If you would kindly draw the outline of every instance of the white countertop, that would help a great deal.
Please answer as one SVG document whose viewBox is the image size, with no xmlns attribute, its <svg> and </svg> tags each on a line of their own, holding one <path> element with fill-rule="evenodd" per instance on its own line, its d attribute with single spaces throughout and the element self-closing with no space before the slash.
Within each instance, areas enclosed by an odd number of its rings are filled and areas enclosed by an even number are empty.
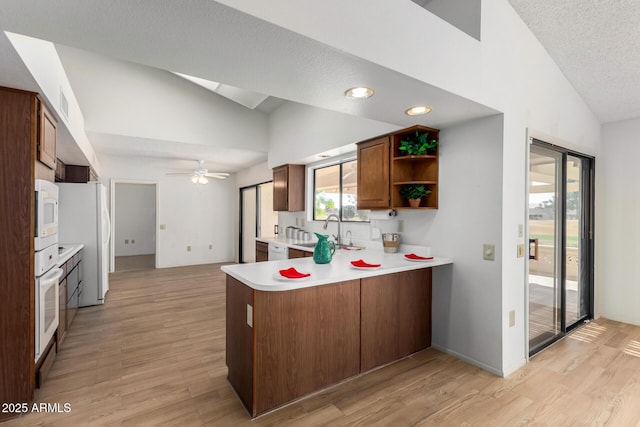
<svg viewBox="0 0 640 427">
<path fill-rule="evenodd" d="M 256 290 L 265 291 L 284 291 L 382 275 L 423 268 L 434 267 L 454 263 L 451 259 L 436 257 L 431 261 L 418 262 L 406 260 L 403 253 L 388 254 L 378 250 L 367 249 L 358 251 L 338 250 L 329 264 L 316 264 L 311 257 L 285 260 L 229 265 L 222 266 L 222 271 Z M 311 273 L 310 277 L 302 279 L 287 279 L 279 275 L 279 270 L 286 269 L 294 266 L 300 273 Z M 361 259 L 370 264 L 382 264 L 379 269 L 354 269 L 349 261 Z"/>
<path fill-rule="evenodd" d="M 63 247 L 64 251 L 60 253 L 59 252 L 57 265 L 59 267 L 67 261 L 74 255 L 84 247 L 84 244 L 70 243 L 59 243 L 57 247 Z"/>
</svg>

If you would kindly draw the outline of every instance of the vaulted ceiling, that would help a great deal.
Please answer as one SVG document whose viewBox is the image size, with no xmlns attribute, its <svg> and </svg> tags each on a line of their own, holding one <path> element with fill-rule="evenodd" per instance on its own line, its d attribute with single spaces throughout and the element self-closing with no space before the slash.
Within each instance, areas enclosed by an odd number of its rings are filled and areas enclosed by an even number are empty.
<svg viewBox="0 0 640 427">
<path fill-rule="evenodd" d="M 37 0 L 26 2 L 18 0 L 0 0 L 0 29 L 51 41 L 56 44 L 85 117 L 87 132 L 99 151 L 128 155 L 216 159 L 215 170 L 226 164 L 230 172 L 265 159 L 266 147 L 239 146 L 237 142 L 223 147 L 221 142 L 175 135 L 170 138 L 126 132 L 116 124 L 110 130 L 104 126 L 105 118 L 118 116 L 113 103 L 100 103 L 95 89 L 105 83 L 99 65 L 109 63 L 120 69 L 145 67 L 167 74 L 160 79 L 176 87 L 186 87 L 172 71 L 222 83 L 231 89 L 225 93 L 210 94 L 198 96 L 226 96 L 238 87 L 269 98 L 249 114 L 265 115 L 283 99 L 402 126 L 419 123 L 438 127 L 496 113 L 492 109 L 367 61 L 211 0 L 191 0 L 187 3 L 168 0 L 111 1 Z M 600 0 L 596 3 L 573 0 L 509 0 L 602 122 L 640 116 L 640 84 L 633 73 L 640 68 L 638 21 L 640 4 L 634 0 Z M 376 87 L 377 95 L 366 103 L 354 103 L 343 96 L 343 91 L 364 81 Z M 402 113 L 407 106 L 423 103 L 425 98 L 439 107 L 424 118 L 407 117 Z M 17 82 L 24 70 L 15 66 Z"/>
</svg>

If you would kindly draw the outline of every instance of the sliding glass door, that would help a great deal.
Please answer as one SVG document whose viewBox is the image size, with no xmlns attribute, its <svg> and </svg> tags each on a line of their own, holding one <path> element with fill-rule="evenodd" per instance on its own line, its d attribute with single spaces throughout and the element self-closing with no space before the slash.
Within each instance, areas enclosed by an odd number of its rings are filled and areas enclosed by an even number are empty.
<svg viewBox="0 0 640 427">
<path fill-rule="evenodd" d="M 593 292 L 592 195 L 593 159 L 534 139 L 530 146 L 529 183 L 529 340 L 530 354 L 534 354 L 562 336 L 569 330 L 593 315 Z"/>
<path fill-rule="evenodd" d="M 273 182 L 264 183 L 241 188 L 240 193 L 239 252 L 239 262 L 243 263 L 250 262 L 255 262 L 255 241 L 257 237 L 274 237 L 277 233 L 277 223 L 278 219 L 277 212 L 273 211 Z"/>
</svg>

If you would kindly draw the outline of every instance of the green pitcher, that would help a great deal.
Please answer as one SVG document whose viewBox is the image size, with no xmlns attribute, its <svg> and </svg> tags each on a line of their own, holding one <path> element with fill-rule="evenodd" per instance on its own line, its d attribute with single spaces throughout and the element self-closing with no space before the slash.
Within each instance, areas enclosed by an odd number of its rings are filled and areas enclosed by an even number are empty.
<svg viewBox="0 0 640 427">
<path fill-rule="evenodd" d="M 328 240 L 329 235 L 323 235 L 318 233 L 314 233 L 318 238 L 318 242 L 315 247 L 313 255 L 313 259 L 315 263 L 320 264 L 327 264 L 331 262 L 332 256 L 335 252 L 335 243 Z"/>
</svg>

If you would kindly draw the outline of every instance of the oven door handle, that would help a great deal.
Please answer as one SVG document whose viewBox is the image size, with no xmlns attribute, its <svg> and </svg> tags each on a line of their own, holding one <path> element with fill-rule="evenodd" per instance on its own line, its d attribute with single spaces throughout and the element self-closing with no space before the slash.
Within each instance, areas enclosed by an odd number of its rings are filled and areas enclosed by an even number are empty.
<svg viewBox="0 0 640 427">
<path fill-rule="evenodd" d="M 40 279 L 40 286 L 43 287 L 48 287 L 59 280 L 63 273 L 63 270 L 59 268 L 54 268 Z"/>
</svg>

